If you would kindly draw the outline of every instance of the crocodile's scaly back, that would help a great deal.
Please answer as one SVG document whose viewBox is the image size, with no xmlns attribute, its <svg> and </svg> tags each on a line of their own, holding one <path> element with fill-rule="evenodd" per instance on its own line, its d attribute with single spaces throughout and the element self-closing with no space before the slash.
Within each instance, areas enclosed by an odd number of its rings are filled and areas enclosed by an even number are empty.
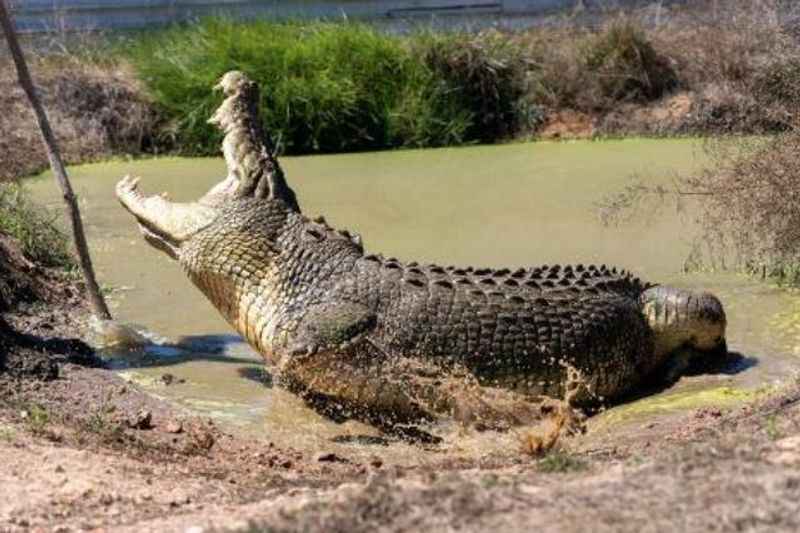
<svg viewBox="0 0 800 533">
<path fill-rule="evenodd" d="M 576 400 L 619 397 L 657 373 L 683 344 L 706 353 L 724 348 L 725 315 L 716 297 L 646 284 L 623 271 L 590 265 L 544 265 L 530 268 L 498 269 L 425 265 L 365 253 L 359 237 L 303 216 L 257 117 L 258 88 L 241 73 L 227 73 L 219 84 L 227 96 L 212 120 L 226 132 L 223 147 L 229 176 L 196 203 L 176 204 L 159 197 L 143 197 L 133 180 L 125 179 L 118 186 L 119 200 L 136 217 L 147 240 L 179 260 L 192 280 L 248 342 L 273 363 L 291 386 L 308 397 L 333 399 L 357 412 L 391 412 L 395 422 L 443 410 L 457 411 L 464 381 L 451 376 L 469 376 L 487 398 L 500 387 L 529 397 L 539 394 L 564 395 L 568 375 L 579 374 L 584 386 Z"/>
</svg>

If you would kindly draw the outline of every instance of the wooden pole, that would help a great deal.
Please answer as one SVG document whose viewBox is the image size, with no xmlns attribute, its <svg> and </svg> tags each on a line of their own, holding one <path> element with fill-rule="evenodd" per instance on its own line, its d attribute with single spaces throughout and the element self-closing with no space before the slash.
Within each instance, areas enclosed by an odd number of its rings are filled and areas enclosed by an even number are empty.
<svg viewBox="0 0 800 533">
<path fill-rule="evenodd" d="M 62 161 L 56 140 L 44 109 L 37 94 L 18 40 L 16 32 L 5 0 L 0 0 L 0 24 L 4 32 L 17 72 L 19 82 L 26 94 L 34 111 L 52 170 L 61 189 L 69 217 L 75 246 L 86 285 L 90 303 L 94 314 L 100 319 L 111 319 L 111 314 L 99 289 L 92 264 L 84 232 L 78 204 Z"/>
</svg>

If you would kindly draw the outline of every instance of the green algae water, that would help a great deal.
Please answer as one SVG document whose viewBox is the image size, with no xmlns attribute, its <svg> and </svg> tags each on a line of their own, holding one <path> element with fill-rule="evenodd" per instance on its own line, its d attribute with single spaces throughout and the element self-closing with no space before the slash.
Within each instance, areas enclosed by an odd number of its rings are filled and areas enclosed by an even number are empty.
<svg viewBox="0 0 800 533">
<path fill-rule="evenodd" d="M 729 349 L 743 355 L 743 366 L 714 374 L 686 377 L 662 393 L 611 409 L 595 419 L 598 426 L 707 405 L 730 406 L 791 376 L 800 359 L 800 308 L 798 296 L 734 274 L 682 274 L 696 231 L 689 206 L 681 213 L 669 206 L 657 213 L 641 212 L 635 220 L 617 227 L 606 227 L 599 221 L 597 204 L 607 194 L 621 190 L 634 174 L 654 184 L 666 184 L 675 174 L 694 171 L 705 163 L 699 140 L 637 140 L 515 144 L 463 148 L 283 158 L 285 170 L 306 215 L 324 214 L 331 225 L 361 233 L 367 251 L 423 262 L 495 267 L 563 263 L 603 263 L 629 269 L 646 280 L 712 291 L 723 300 L 729 319 Z M 248 431 L 266 434 L 276 442 L 309 449 L 344 447 L 352 453 L 364 448 L 346 442 L 377 435 L 374 429 L 358 423 L 335 424 L 318 416 L 273 381 L 257 355 L 239 339 L 185 277 L 177 264 L 144 243 L 132 217 L 119 206 L 114 195 L 114 183 L 126 173 L 142 177 L 141 188 L 146 194 L 167 191 L 175 201 L 197 199 L 226 174 L 223 160 L 167 158 L 80 166 L 71 169 L 100 279 L 110 287 L 114 318 L 138 325 L 159 343 L 145 353 L 129 354 L 120 373 L 159 395 Z M 467 455 L 516 450 L 508 435 L 471 439 L 461 434 L 454 449 Z M 56 206 L 61 200 L 50 178 L 31 182 L 33 197 Z M 395 443 L 381 451 L 419 462 L 419 449 Z M 166 373 L 175 376 L 176 384 L 165 386 L 160 378 Z"/>
</svg>

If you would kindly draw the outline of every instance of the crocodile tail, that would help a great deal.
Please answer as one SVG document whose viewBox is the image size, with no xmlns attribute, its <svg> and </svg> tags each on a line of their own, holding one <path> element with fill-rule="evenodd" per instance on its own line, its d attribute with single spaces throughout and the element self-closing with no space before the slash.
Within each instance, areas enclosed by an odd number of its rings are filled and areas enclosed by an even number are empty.
<svg viewBox="0 0 800 533">
<path fill-rule="evenodd" d="M 687 346 L 702 351 L 715 352 L 725 348 L 725 332 L 727 321 L 723 305 L 715 295 L 705 292 L 697 292 L 666 286 L 657 285 L 644 290 L 640 298 L 644 315 L 655 335 L 657 355 L 665 355 L 683 346 Z"/>
</svg>

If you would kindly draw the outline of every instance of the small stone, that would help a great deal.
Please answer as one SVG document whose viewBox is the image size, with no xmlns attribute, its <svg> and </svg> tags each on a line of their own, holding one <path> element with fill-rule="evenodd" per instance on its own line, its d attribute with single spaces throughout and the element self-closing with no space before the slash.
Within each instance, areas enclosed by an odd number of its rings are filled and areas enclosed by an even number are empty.
<svg viewBox="0 0 800 533">
<path fill-rule="evenodd" d="M 165 426 L 164 429 L 167 433 L 178 434 L 183 431 L 183 427 L 181 422 L 173 420 L 168 422 Z"/>
<path fill-rule="evenodd" d="M 383 465 L 383 461 L 379 458 L 375 458 L 370 461 L 370 465 L 374 468 L 378 469 L 382 467 Z"/>
<path fill-rule="evenodd" d="M 168 386 L 172 384 L 175 380 L 175 376 L 173 374 L 169 373 L 165 373 L 160 378 L 163 384 Z"/>
<path fill-rule="evenodd" d="M 198 429 L 193 435 L 193 439 L 196 445 L 202 449 L 209 450 L 213 447 L 215 443 L 215 439 L 213 435 L 209 432 L 202 429 Z"/>
<path fill-rule="evenodd" d="M 133 429 L 146 430 L 153 428 L 152 421 L 152 413 L 148 410 L 142 409 L 134 415 L 127 420 L 127 425 Z"/>
<path fill-rule="evenodd" d="M 322 452 L 316 455 L 316 462 L 334 462 L 345 463 L 349 462 L 347 459 L 339 456 L 333 452 Z"/>
<path fill-rule="evenodd" d="M 64 468 L 60 465 L 57 465 L 55 468 L 55 472 L 58 473 L 63 473 L 65 472 Z"/>
</svg>

